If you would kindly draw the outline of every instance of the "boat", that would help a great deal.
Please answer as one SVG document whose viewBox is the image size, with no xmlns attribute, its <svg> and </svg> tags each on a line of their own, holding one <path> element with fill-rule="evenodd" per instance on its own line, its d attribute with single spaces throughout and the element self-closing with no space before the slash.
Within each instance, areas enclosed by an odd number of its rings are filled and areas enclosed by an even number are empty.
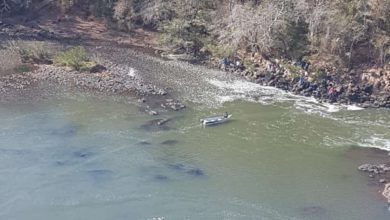
<svg viewBox="0 0 390 220">
<path fill-rule="evenodd" d="M 201 122 L 203 126 L 208 126 L 220 124 L 227 122 L 232 116 L 231 114 L 227 114 L 227 113 L 224 115 L 214 116 L 202 119 L 199 121 Z"/>
</svg>

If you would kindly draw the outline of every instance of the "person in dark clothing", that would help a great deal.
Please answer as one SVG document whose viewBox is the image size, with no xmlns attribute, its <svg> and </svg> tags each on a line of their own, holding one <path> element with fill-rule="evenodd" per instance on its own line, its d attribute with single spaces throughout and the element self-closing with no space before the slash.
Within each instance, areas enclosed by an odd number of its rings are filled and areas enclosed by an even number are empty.
<svg viewBox="0 0 390 220">
<path fill-rule="evenodd" d="M 305 64 L 303 68 L 305 71 L 308 71 L 310 64 L 310 62 L 305 62 Z"/>
<path fill-rule="evenodd" d="M 221 59 L 220 63 L 221 69 L 224 69 L 222 70 L 226 71 L 228 64 L 228 59 L 225 57 Z"/>
</svg>

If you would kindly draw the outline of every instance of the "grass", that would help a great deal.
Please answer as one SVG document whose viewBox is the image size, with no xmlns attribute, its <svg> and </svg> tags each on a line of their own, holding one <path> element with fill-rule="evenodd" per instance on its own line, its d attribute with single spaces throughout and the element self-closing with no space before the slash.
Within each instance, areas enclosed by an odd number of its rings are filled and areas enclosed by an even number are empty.
<svg viewBox="0 0 390 220">
<path fill-rule="evenodd" d="M 93 61 L 91 61 L 88 57 L 86 50 L 82 47 L 75 47 L 67 50 L 55 56 L 54 60 L 54 64 L 58 66 L 70 67 L 71 68 L 78 71 L 88 71 L 97 64 Z"/>
<path fill-rule="evenodd" d="M 0 50 L 0 76 L 4 76 L 5 75 L 14 73 L 14 69 L 23 64 L 20 58 L 19 54 L 13 51 L 8 49 L 3 49 L 5 50 Z"/>
</svg>

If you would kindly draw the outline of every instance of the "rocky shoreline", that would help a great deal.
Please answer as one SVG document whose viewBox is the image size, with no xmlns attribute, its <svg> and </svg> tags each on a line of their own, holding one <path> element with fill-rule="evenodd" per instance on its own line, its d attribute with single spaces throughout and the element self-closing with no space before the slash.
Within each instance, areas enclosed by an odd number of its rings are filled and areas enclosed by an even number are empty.
<svg viewBox="0 0 390 220">
<path fill-rule="evenodd" d="M 57 87 L 103 93 L 103 94 L 134 97 L 139 99 L 139 104 L 144 112 L 153 115 L 158 115 L 160 111 L 169 111 L 167 110 L 178 111 L 187 107 L 179 101 L 174 99 L 166 90 L 151 83 L 145 82 L 142 78 L 131 71 L 131 67 L 115 64 L 109 61 L 103 61 L 100 65 L 100 71 L 85 72 L 77 71 L 67 68 L 44 64 L 33 64 L 33 70 L 29 72 L 8 74 L 0 76 L 0 92 L 1 96 L 0 100 L 10 100 L 36 87 L 40 87 L 41 84 L 49 84 L 50 89 Z M 37 92 L 37 97 L 41 92 Z"/>
<path fill-rule="evenodd" d="M 223 69 L 224 70 L 251 82 L 266 86 L 275 87 L 299 95 L 309 97 L 313 97 L 322 102 L 336 103 L 354 105 L 365 108 L 390 108 L 390 70 L 382 68 L 371 68 L 366 67 L 358 69 L 349 70 L 344 68 L 338 68 L 314 63 L 311 65 L 302 61 L 294 62 L 286 60 L 270 59 L 266 59 L 262 56 L 258 54 L 247 54 L 242 57 L 250 58 L 249 64 L 239 59 L 230 60 Z M 48 30 L 32 22 L 30 26 L 18 25 L 0 22 L 0 38 L 5 40 L 16 39 L 47 41 L 53 41 L 71 44 L 89 44 L 92 40 L 84 33 L 68 33 L 58 30 Z M 221 62 L 211 57 L 197 58 L 183 59 L 197 64 L 202 63 L 212 68 L 221 68 Z M 94 87 L 99 90 L 105 90 L 99 83 L 94 86 L 93 79 L 90 78 L 85 82 L 79 79 L 79 83 L 87 87 Z M 156 54 L 158 54 L 164 59 L 180 59 L 181 55 L 170 56 L 167 51 L 155 50 Z M 129 88 L 129 83 L 125 78 L 118 76 L 118 80 L 124 79 L 126 82 L 113 89 L 120 93 Z M 131 47 L 131 45 L 118 45 L 119 42 L 108 40 L 107 43 L 115 47 Z M 144 86 L 138 86 L 137 90 L 141 91 L 150 90 L 147 93 L 156 89 L 152 87 Z M 239 65 L 235 64 L 238 60 Z M 148 50 L 152 49 L 144 47 Z"/>
<path fill-rule="evenodd" d="M 310 70 L 305 69 L 299 64 L 288 61 L 266 61 L 262 60 L 257 63 L 255 69 L 250 69 L 242 64 L 238 65 L 230 64 L 227 68 L 223 68 L 228 72 L 232 73 L 248 81 L 265 86 L 275 87 L 298 95 L 315 98 L 321 102 L 337 103 L 342 104 L 355 105 L 365 108 L 390 108 L 390 70 L 380 69 L 369 69 L 365 71 L 361 70 L 360 72 L 344 70 L 337 70 L 333 67 L 324 69 L 320 72 L 310 72 Z M 211 64 L 214 67 L 221 67 L 216 61 Z"/>
</svg>

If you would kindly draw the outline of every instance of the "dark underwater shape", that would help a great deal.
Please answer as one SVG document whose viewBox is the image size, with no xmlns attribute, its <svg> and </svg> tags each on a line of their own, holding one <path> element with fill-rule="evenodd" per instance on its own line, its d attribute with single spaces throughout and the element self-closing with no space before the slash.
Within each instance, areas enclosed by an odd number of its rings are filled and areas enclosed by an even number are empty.
<svg viewBox="0 0 390 220">
<path fill-rule="evenodd" d="M 183 164 L 179 163 L 175 164 L 168 164 L 167 166 L 172 169 L 174 170 L 181 171 L 185 170 L 185 166 Z"/>
<path fill-rule="evenodd" d="M 73 153 L 74 158 L 75 157 L 84 159 L 89 158 L 93 156 L 93 153 L 89 151 L 85 150 L 79 150 L 81 151 L 77 151 Z"/>
<path fill-rule="evenodd" d="M 160 181 L 166 181 L 170 179 L 166 176 L 164 175 L 157 175 L 153 177 L 155 178 L 153 179 Z"/>
<path fill-rule="evenodd" d="M 148 146 L 146 145 L 151 145 L 151 143 L 146 141 L 141 141 L 137 143 L 137 145 Z"/>
<path fill-rule="evenodd" d="M 167 167 L 173 170 L 187 174 L 192 176 L 197 177 L 205 176 L 205 172 L 202 170 L 198 168 L 189 167 L 184 165 L 185 164 L 178 163 L 174 163 L 176 164 L 168 164 Z"/>
<path fill-rule="evenodd" d="M 49 133 L 52 135 L 66 137 L 70 137 L 76 135 L 78 130 L 79 130 L 81 126 L 79 125 L 69 124 L 71 125 L 67 125 L 60 128 L 54 129 Z"/>
<path fill-rule="evenodd" d="M 176 140 L 167 140 L 160 143 L 163 145 L 168 145 L 172 146 L 178 144 L 178 141 Z"/>
<path fill-rule="evenodd" d="M 146 122 L 140 126 L 140 128 L 146 131 L 166 131 L 171 129 L 170 127 L 166 125 L 166 119 L 155 119 Z"/>
<path fill-rule="evenodd" d="M 304 207 L 300 209 L 300 212 L 303 216 L 308 217 L 314 217 L 324 216 L 326 213 L 326 209 L 320 206 L 307 206 L 309 207 Z"/>
<path fill-rule="evenodd" d="M 112 178 L 113 172 L 110 170 L 100 169 L 96 169 L 98 170 L 91 170 L 87 171 L 87 173 L 94 181 L 99 182 L 110 180 Z"/>
<path fill-rule="evenodd" d="M 198 168 L 193 168 L 195 169 L 191 169 L 186 172 L 188 174 L 194 176 L 203 176 L 205 175 L 203 170 L 202 170 Z"/>
</svg>

